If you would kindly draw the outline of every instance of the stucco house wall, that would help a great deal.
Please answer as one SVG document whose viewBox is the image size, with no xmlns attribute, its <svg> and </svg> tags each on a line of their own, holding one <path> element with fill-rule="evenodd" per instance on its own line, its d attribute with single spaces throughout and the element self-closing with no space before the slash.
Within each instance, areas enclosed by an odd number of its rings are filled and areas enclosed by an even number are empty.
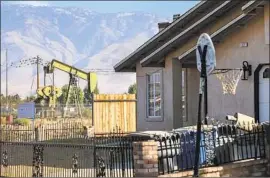
<svg viewBox="0 0 270 178">
<path fill-rule="evenodd" d="M 138 62 L 136 66 L 136 73 L 137 93 L 137 131 L 152 130 L 163 130 L 167 129 L 164 127 L 169 127 L 169 125 L 159 124 L 161 123 L 168 122 L 168 120 L 163 116 L 159 118 L 147 118 L 147 74 L 149 74 L 155 72 L 161 69 L 163 74 L 163 68 L 145 68 L 141 67 L 140 63 Z M 164 99 L 163 101 L 164 96 L 162 92 L 162 108 L 164 108 Z M 163 88 L 164 84 L 162 82 L 162 90 Z M 165 113 L 163 112 L 162 116 Z"/>
<path fill-rule="evenodd" d="M 182 75 L 182 69 L 180 61 L 173 58 L 181 55 L 194 46 L 195 46 L 198 38 L 201 33 L 206 33 L 211 34 L 219 29 L 243 13 L 241 9 L 242 5 L 239 5 L 228 11 L 221 16 L 216 18 L 215 22 L 201 28 L 200 32 L 192 37 L 177 49 L 165 56 L 165 68 L 142 67 L 139 61 L 136 65 L 137 87 L 138 85 L 137 95 L 137 130 L 169 130 L 183 126 L 196 124 L 198 108 L 199 73 L 195 67 L 186 69 L 185 82 L 186 80 L 187 110 L 187 118 L 182 121 L 182 89 L 181 85 Z M 217 68 L 242 68 L 242 61 L 248 61 L 252 66 L 252 76 L 246 81 L 240 80 L 237 89 L 236 95 L 223 95 L 221 83 L 215 76 L 209 76 L 208 83 L 208 110 L 209 116 L 219 119 L 223 119 L 228 114 L 232 114 L 240 112 L 254 117 L 254 69 L 261 63 L 269 63 L 269 33 L 269 3 L 266 7 L 257 9 L 257 15 L 242 27 L 239 27 L 229 34 L 225 35 L 223 39 L 219 43 L 215 43 L 217 62 Z M 159 118 L 147 118 L 147 106 L 146 102 L 147 96 L 146 75 L 158 70 L 162 70 L 162 87 L 163 91 L 162 96 L 162 107 L 163 115 Z M 249 47 L 240 47 L 241 42 L 247 42 Z M 194 57 L 193 61 L 197 60 Z"/>
<path fill-rule="evenodd" d="M 244 27 L 240 27 L 229 35 L 224 37 L 224 40 L 215 44 L 217 63 L 217 68 L 241 68 L 244 60 L 248 61 L 253 67 L 252 74 L 259 63 L 265 63 L 269 62 L 269 42 L 267 46 L 265 41 L 266 35 L 266 23 L 265 19 L 269 17 L 269 13 L 264 13 L 267 6 L 263 9 L 258 9 L 256 17 L 250 20 Z M 248 81 L 240 81 L 238 86 L 236 95 L 223 95 L 220 81 L 214 76 L 210 76 L 208 82 L 208 87 L 209 95 L 208 93 L 209 103 L 208 110 L 209 116 L 219 119 L 224 119 L 227 114 L 233 114 L 236 112 L 241 112 L 254 117 L 254 80 L 252 75 Z M 191 125 L 196 124 L 198 108 L 198 98 L 199 74 L 196 68 L 189 68 L 187 76 L 187 93 L 188 117 L 184 125 Z M 218 21 L 212 25 L 202 29 L 202 33 L 204 32 L 211 34 L 230 21 L 240 15 L 240 6 L 232 10 L 223 17 L 220 17 Z M 174 56 L 179 56 L 187 50 L 195 45 L 199 36 L 196 36 L 188 41 L 185 45 L 170 54 L 166 57 L 166 61 L 171 60 Z M 248 48 L 240 48 L 240 42 L 248 42 Z"/>
<path fill-rule="evenodd" d="M 197 119 L 198 107 L 198 101 L 199 81 L 199 77 L 200 75 L 196 68 L 187 68 L 186 83 L 187 107 L 187 116 L 185 120 L 180 121 L 183 126 L 193 125 L 196 124 Z M 225 13 L 223 16 L 218 17 L 216 21 L 212 23 L 201 29 L 200 33 L 197 34 L 206 33 L 211 34 L 213 33 L 231 21 L 237 17 L 242 13 L 241 9 L 242 5 L 239 5 Z M 179 56 L 184 53 L 191 48 L 196 45 L 199 35 L 196 35 L 191 38 L 184 44 L 174 51 L 168 54 L 165 58 L 165 64 L 167 63 L 177 56 Z M 169 105 L 171 106 L 167 106 L 172 108 L 176 107 L 173 105 Z M 182 119 L 180 115 L 180 118 L 173 118 L 176 120 Z M 165 69 L 170 66 L 165 65 Z M 169 78 L 164 78 L 165 80 L 169 80 Z M 166 95 L 167 97 L 167 93 L 165 91 Z M 180 96 L 178 99 L 180 100 Z M 216 43 L 215 46 L 217 45 Z"/>
<path fill-rule="evenodd" d="M 219 82 L 215 76 L 209 76 L 209 84 L 208 88 L 209 94 L 209 116 L 219 119 L 224 119 L 226 114 L 233 114 L 237 112 L 243 113 L 248 115 L 254 117 L 254 71 L 260 63 L 269 63 L 269 45 L 265 44 L 264 14 L 263 9 L 261 9 L 257 16 L 252 19 L 245 27 L 238 30 L 232 33 L 229 38 L 225 38 L 223 42 L 215 46 L 216 48 L 217 68 L 238 68 L 242 67 L 242 63 L 245 59 L 245 61 L 252 65 L 252 76 L 249 77 L 248 80 L 240 80 L 237 87 L 236 91 L 236 95 L 224 95 L 222 92 L 222 86 L 220 80 Z M 248 47 L 240 47 L 240 43 L 244 42 L 248 42 Z"/>
<path fill-rule="evenodd" d="M 183 121 L 183 125 L 186 126 L 188 126 L 196 124 L 198 114 L 198 110 L 199 94 L 198 95 L 199 89 L 200 74 L 197 69 L 198 68 L 188 68 L 187 71 L 186 77 L 187 77 L 186 81 L 187 81 L 186 87 L 187 93 L 186 91 L 187 97 L 187 116 L 185 121 Z"/>
<path fill-rule="evenodd" d="M 269 37 L 270 39 L 269 33 L 270 35 L 269 27 L 270 29 L 269 25 L 270 25 L 269 23 L 270 19 L 270 13 L 269 15 L 270 8 L 269 1 L 264 7 L 264 16 L 265 32 L 265 43 L 269 45 L 270 44 L 269 39 L 270 41 Z"/>
<path fill-rule="evenodd" d="M 168 60 L 165 64 L 165 68 L 142 67 L 138 61 L 136 68 L 137 90 L 137 131 L 152 130 L 170 130 L 174 128 L 178 128 L 182 126 L 181 113 L 182 109 L 181 111 L 182 101 L 178 99 L 181 98 L 181 74 L 181 64 L 179 60 Z M 162 70 L 162 116 L 155 118 L 148 118 L 147 115 L 147 74 L 149 74 L 157 71 Z M 180 119 L 173 119 L 178 118 Z"/>
</svg>

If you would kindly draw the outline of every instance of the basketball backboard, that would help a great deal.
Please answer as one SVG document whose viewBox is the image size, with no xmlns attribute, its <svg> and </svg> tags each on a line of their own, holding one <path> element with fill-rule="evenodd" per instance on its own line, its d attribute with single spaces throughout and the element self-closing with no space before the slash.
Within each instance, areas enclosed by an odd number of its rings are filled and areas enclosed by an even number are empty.
<svg viewBox="0 0 270 178">
<path fill-rule="evenodd" d="M 201 46 L 202 51 L 203 50 L 205 45 L 207 45 L 206 61 L 206 74 L 208 75 L 213 71 L 216 66 L 216 62 L 215 49 L 212 41 L 210 36 L 206 33 L 203 33 L 199 38 L 197 44 L 197 46 Z M 199 52 L 198 47 L 196 50 L 197 68 L 199 71 L 200 73 L 201 71 L 201 56 Z"/>
</svg>

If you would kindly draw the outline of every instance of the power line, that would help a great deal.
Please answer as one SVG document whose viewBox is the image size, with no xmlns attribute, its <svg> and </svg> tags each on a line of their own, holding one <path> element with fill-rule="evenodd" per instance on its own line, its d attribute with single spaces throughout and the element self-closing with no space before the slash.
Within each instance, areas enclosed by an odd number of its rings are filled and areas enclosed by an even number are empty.
<svg viewBox="0 0 270 178">
<path fill-rule="evenodd" d="M 46 61 L 40 58 L 39 59 L 36 57 L 32 57 L 34 58 L 23 59 L 19 61 L 16 62 L 12 62 L 10 65 L 10 67 L 20 68 L 23 67 L 35 65 L 47 66 L 50 62 L 48 61 Z M 86 68 L 88 69 L 83 69 L 89 72 L 94 72 L 98 74 L 99 75 L 104 75 L 119 74 L 123 74 L 121 73 L 117 72 L 116 73 L 114 69 L 108 68 Z M 132 73 L 134 72 L 127 72 L 123 73 L 126 74 Z"/>
<path fill-rule="evenodd" d="M 29 59 L 23 59 L 19 61 L 15 62 L 12 62 L 10 66 L 11 67 L 13 67 L 18 68 L 27 66 L 36 65 L 38 64 L 39 65 L 45 66 L 49 64 L 49 62 L 47 61 L 45 61 L 41 58 L 37 56 L 38 57 L 27 58 Z"/>
</svg>

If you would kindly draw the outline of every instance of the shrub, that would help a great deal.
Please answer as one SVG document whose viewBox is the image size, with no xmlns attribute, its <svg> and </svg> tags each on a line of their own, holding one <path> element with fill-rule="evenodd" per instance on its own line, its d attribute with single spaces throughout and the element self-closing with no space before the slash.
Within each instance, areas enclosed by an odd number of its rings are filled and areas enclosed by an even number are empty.
<svg viewBox="0 0 270 178">
<path fill-rule="evenodd" d="M 82 112 L 82 116 L 86 118 L 92 118 L 92 113 L 91 109 L 87 108 L 84 108 Z"/>
<path fill-rule="evenodd" d="M 22 119 L 16 119 L 14 120 L 14 124 L 16 124 L 26 126 L 30 125 L 30 119 L 24 118 L 20 118 Z"/>
</svg>

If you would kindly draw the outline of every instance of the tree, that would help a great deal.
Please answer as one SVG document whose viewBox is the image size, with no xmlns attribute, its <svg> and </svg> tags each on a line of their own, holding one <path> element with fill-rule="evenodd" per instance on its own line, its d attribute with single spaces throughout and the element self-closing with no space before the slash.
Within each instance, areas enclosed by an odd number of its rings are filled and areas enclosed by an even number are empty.
<svg viewBox="0 0 270 178">
<path fill-rule="evenodd" d="M 137 92 L 137 87 L 136 83 L 131 85 L 130 85 L 128 89 L 128 93 L 131 94 L 136 94 Z"/>
<path fill-rule="evenodd" d="M 31 96 L 27 96 L 25 100 L 27 102 L 31 102 L 35 101 L 36 97 L 33 95 Z"/>
<path fill-rule="evenodd" d="M 73 104 L 75 103 L 75 92 L 73 91 L 77 91 L 76 93 L 79 93 L 79 99 L 78 97 L 79 103 L 80 104 L 82 104 L 84 99 L 84 94 L 80 87 L 75 87 L 71 86 L 70 88 L 70 92 L 69 101 L 67 104 Z M 61 104 L 65 104 L 67 100 L 68 89 L 68 85 L 64 85 L 62 88 L 62 95 L 59 97 L 58 102 L 59 100 Z"/>
<path fill-rule="evenodd" d="M 19 95 L 18 94 L 12 95 L 8 95 L 8 97 L 5 97 L 2 93 L 1 96 L 1 100 L 2 104 L 5 104 L 8 98 L 8 103 L 12 105 L 16 105 L 22 101 Z"/>
<path fill-rule="evenodd" d="M 84 93 L 84 102 L 85 104 L 89 104 L 89 102 L 92 102 L 92 97 L 91 93 L 89 93 L 88 87 L 85 87 L 83 91 Z M 99 94 L 99 90 L 97 85 L 93 92 L 95 94 Z"/>
</svg>

